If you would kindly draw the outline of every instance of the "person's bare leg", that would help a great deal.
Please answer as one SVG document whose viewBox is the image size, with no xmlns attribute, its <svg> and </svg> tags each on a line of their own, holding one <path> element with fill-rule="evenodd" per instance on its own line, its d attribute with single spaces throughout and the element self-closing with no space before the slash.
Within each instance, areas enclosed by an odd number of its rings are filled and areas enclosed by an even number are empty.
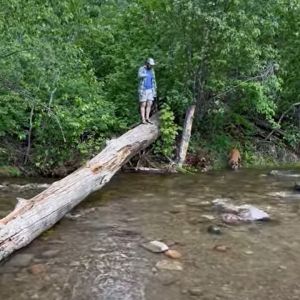
<svg viewBox="0 0 300 300">
<path fill-rule="evenodd" d="M 145 118 L 146 106 L 146 102 L 141 102 L 140 105 L 140 115 L 142 123 L 145 123 Z"/>
<path fill-rule="evenodd" d="M 149 117 L 150 115 L 152 105 L 153 101 L 147 101 L 146 110 L 146 120 L 147 122 L 152 124 L 152 122 L 151 122 Z"/>
</svg>

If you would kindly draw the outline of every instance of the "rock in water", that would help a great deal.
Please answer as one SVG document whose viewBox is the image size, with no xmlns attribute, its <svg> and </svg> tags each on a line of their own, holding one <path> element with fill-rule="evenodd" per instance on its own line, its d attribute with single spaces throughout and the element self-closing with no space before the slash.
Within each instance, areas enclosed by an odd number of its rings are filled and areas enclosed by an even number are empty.
<svg viewBox="0 0 300 300">
<path fill-rule="evenodd" d="M 224 245 L 218 245 L 213 248 L 213 249 L 219 252 L 226 252 L 228 249 L 228 247 Z"/>
<path fill-rule="evenodd" d="M 216 199 L 212 201 L 213 204 L 215 208 L 221 212 L 228 213 L 230 213 L 237 214 L 239 209 L 237 209 L 239 208 L 231 203 L 230 204 L 231 199 L 227 198 L 222 198 L 224 199 Z"/>
<path fill-rule="evenodd" d="M 42 257 L 43 256 L 48 258 L 56 256 L 60 251 L 61 250 L 47 250 L 49 251 L 44 251 L 46 252 L 42 253 Z"/>
<path fill-rule="evenodd" d="M 296 184 L 295 182 L 294 190 L 296 191 L 300 191 L 300 184 L 298 181 Z"/>
<path fill-rule="evenodd" d="M 208 221 L 212 221 L 216 218 L 214 216 L 210 215 L 202 215 L 200 216 L 204 219 L 207 219 Z"/>
<path fill-rule="evenodd" d="M 208 232 L 208 233 L 212 234 L 216 234 L 218 235 L 222 234 L 221 228 L 217 226 L 213 225 L 209 226 L 207 230 Z"/>
<path fill-rule="evenodd" d="M 170 249 L 169 248 L 169 247 L 165 244 L 161 242 L 157 241 L 150 241 L 152 242 L 142 244 L 143 247 L 148 250 L 154 253 L 159 253 L 164 252 Z"/>
<path fill-rule="evenodd" d="M 267 194 L 268 196 L 282 198 L 291 197 L 291 193 L 289 192 L 282 191 L 280 192 L 271 192 Z"/>
<path fill-rule="evenodd" d="M 177 261 L 163 260 L 161 261 L 160 261 L 156 264 L 156 268 L 164 270 L 168 270 L 181 271 L 183 270 L 183 268 L 180 262 Z"/>
<path fill-rule="evenodd" d="M 240 217 L 238 215 L 231 213 L 227 213 L 225 214 L 221 214 L 221 219 L 224 223 L 231 224 L 238 224 L 240 221 Z"/>
<path fill-rule="evenodd" d="M 265 212 L 261 210 L 254 206 L 250 205 L 242 205 L 244 206 L 240 206 L 240 210 L 239 214 L 238 214 L 243 221 L 250 221 L 265 220 L 269 220 L 270 218 L 270 216 Z"/>
<path fill-rule="evenodd" d="M 279 173 L 279 171 L 277 170 L 272 170 L 267 174 L 273 176 L 277 176 Z"/>
<path fill-rule="evenodd" d="M 170 249 L 164 252 L 166 256 L 167 256 L 174 259 L 180 259 L 182 257 L 181 253 L 175 250 L 170 250 Z"/>
<path fill-rule="evenodd" d="M 294 174 L 290 172 L 292 171 L 283 171 L 273 170 L 269 172 L 268 175 L 282 177 L 295 178 L 299 178 L 300 176 L 300 174 Z"/>
<path fill-rule="evenodd" d="M 46 265 L 42 264 L 38 264 L 36 265 L 32 265 L 34 266 L 30 267 L 28 271 L 32 274 L 35 275 L 42 274 L 40 273 L 44 273 L 48 270 L 47 269 Z"/>
<path fill-rule="evenodd" d="M 32 254 L 17 254 L 11 258 L 11 260 L 6 263 L 6 266 L 22 268 L 27 267 L 30 263 L 34 257 L 34 255 Z"/>
<path fill-rule="evenodd" d="M 268 220 L 271 218 L 270 217 L 267 213 L 252 205 L 248 205 L 236 206 L 229 202 L 229 199 L 217 199 L 213 201 L 213 202 L 216 208 L 220 211 L 224 213 L 226 213 L 221 215 L 221 219 L 226 223 L 233 224 L 237 223 L 240 221 L 251 221 Z"/>
<path fill-rule="evenodd" d="M 80 262 L 74 261 L 70 263 L 70 267 L 79 267 L 80 266 Z"/>
<path fill-rule="evenodd" d="M 189 289 L 188 291 L 191 296 L 202 296 L 203 294 L 203 290 L 200 288 L 191 288 L 193 289 Z"/>
</svg>

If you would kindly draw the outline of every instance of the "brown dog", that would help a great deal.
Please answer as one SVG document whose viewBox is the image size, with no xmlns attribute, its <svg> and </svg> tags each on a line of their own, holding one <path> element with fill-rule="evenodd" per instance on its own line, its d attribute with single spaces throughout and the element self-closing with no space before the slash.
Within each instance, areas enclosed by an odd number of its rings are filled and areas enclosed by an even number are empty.
<svg viewBox="0 0 300 300">
<path fill-rule="evenodd" d="M 240 153 L 238 149 L 236 148 L 232 148 L 229 153 L 228 160 L 229 167 L 234 170 L 236 170 L 240 167 L 239 163 L 241 159 Z"/>
</svg>

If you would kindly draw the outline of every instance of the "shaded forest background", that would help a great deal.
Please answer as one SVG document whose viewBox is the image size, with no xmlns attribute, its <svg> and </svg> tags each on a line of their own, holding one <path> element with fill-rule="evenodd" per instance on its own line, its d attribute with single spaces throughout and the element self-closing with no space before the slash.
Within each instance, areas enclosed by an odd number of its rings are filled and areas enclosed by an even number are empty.
<svg viewBox="0 0 300 300">
<path fill-rule="evenodd" d="M 158 85 L 158 94 L 164 104 L 163 114 L 168 121 L 162 123 L 163 136 L 150 151 L 152 158 L 164 154 L 172 157 L 176 147 L 176 132 L 180 133 L 186 109 L 193 101 L 197 104 L 189 153 L 208 152 L 219 166 L 231 146 L 240 147 L 246 165 L 274 164 L 280 161 L 291 162 L 287 153 L 298 153 L 299 137 L 299 115 L 296 103 L 300 101 L 300 2 L 296 0 L 126 0 L 0 0 L 1 7 L 0 16 L 0 166 L 13 166 L 19 170 L 31 169 L 46 175 L 57 169 L 72 170 L 101 150 L 107 140 L 122 133 L 139 120 L 137 101 L 137 71 L 147 57 L 153 57 L 157 63 L 156 70 Z"/>
</svg>

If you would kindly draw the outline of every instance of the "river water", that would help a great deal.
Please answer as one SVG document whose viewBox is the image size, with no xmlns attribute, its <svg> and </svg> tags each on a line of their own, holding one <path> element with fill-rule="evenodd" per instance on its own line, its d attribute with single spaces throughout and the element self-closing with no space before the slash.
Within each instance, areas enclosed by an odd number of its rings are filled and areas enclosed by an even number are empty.
<svg viewBox="0 0 300 300">
<path fill-rule="evenodd" d="M 118 174 L 100 191 L 92 195 L 65 217 L 51 230 L 34 241 L 27 247 L 19 251 L 0 265 L 0 299 L 13 300 L 31 299 L 52 300 L 176 300 L 201 299 L 206 300 L 217 299 L 240 300 L 284 300 L 300 298 L 300 234 L 300 214 L 297 200 L 277 198 L 267 195 L 271 192 L 292 190 L 295 179 L 283 179 L 267 176 L 265 170 L 242 170 L 237 172 L 223 171 L 192 175 L 164 175 Z M 231 198 L 235 204 L 253 204 L 269 213 L 275 221 L 223 227 L 220 236 L 208 233 L 207 228 L 211 225 L 221 224 L 217 214 L 208 202 L 217 198 Z M 16 197 L 29 198 L 41 191 L 40 189 L 20 190 L 13 188 L 0 194 L 0 217 L 5 215 L 16 203 Z M 181 253 L 183 257 L 177 261 L 167 258 L 163 253 L 153 253 L 143 248 L 140 244 L 152 240 L 163 240 Z M 10 184 L 25 184 L 31 182 L 48 182 L 40 179 L 18 180 L 5 179 Z M 165 259 L 172 269 L 175 265 L 179 270 L 160 269 Z M 38 274 L 31 271 L 34 265 L 42 266 L 42 271 Z M 219 245 L 225 246 L 225 252 L 217 251 L 213 248 Z M 24 253 L 27 259 L 24 263 Z"/>
</svg>

